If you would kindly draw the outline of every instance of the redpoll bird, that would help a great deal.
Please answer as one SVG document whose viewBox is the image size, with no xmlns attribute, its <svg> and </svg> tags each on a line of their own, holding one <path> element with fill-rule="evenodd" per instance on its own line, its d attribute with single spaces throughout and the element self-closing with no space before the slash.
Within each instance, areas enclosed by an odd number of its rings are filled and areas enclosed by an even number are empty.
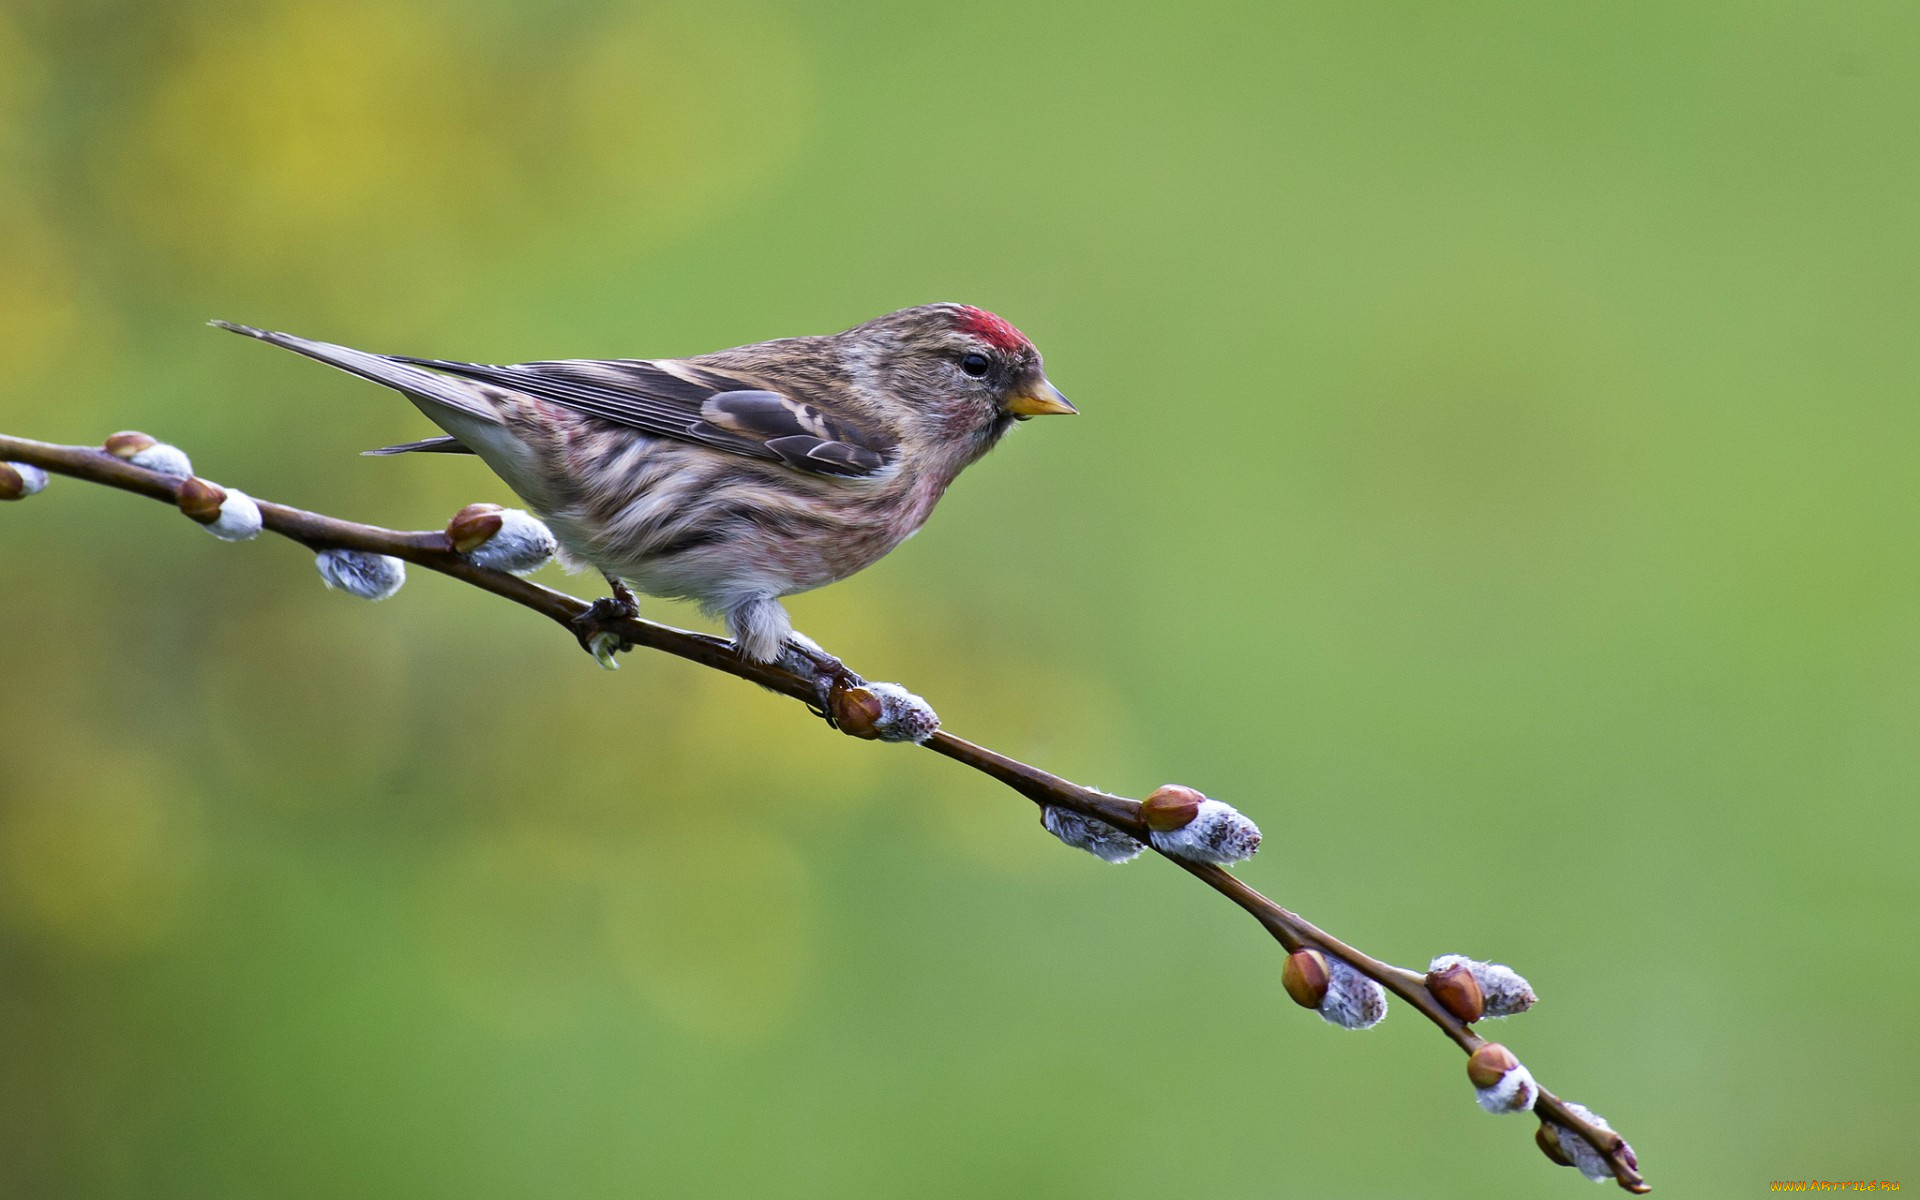
<svg viewBox="0 0 1920 1200">
<path fill-rule="evenodd" d="M 766 662 L 797 641 L 779 598 L 838 581 L 874 563 L 918 529 L 956 476 L 995 445 L 1017 419 L 1076 411 L 1044 376 L 1040 353 L 1012 324 L 978 308 L 944 302 L 898 311 L 834 335 L 775 340 L 683 359 L 538 362 L 504 366 L 383 355 L 222 322 L 214 324 L 300 353 L 399 390 L 448 435 L 384 448 L 372 454 L 430 451 L 476 453 L 551 527 L 570 565 L 598 568 L 615 590 L 582 622 L 582 642 L 593 649 L 599 621 L 635 613 L 632 592 L 692 600 L 726 621 L 742 654 Z"/>
</svg>

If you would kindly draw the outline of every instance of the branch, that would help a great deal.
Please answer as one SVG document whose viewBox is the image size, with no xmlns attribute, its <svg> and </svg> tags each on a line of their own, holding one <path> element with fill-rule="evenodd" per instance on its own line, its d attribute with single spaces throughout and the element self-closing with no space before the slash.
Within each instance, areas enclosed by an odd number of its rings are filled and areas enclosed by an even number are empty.
<svg viewBox="0 0 1920 1200">
<path fill-rule="evenodd" d="M 935 731 L 919 742 L 928 749 L 992 777 L 1040 806 L 1110 826 L 1149 847 L 1250 914 L 1290 955 L 1285 979 L 1295 999 L 1337 1022 L 1361 1028 L 1379 1018 L 1344 1021 L 1329 1006 L 1327 959 L 1336 959 L 1416 1010 L 1469 1055 L 1469 1073 L 1489 1111 L 1525 1110 L 1526 1104 L 1489 1101 L 1501 1085 L 1520 1085 L 1541 1123 L 1535 1138 L 1551 1159 L 1600 1179 L 1610 1175 L 1629 1193 L 1649 1192 L 1630 1146 L 1601 1119 L 1539 1087 L 1505 1049 L 1480 1037 L 1471 1025 L 1491 999 L 1498 980 L 1462 980 L 1449 981 L 1439 964 L 1425 975 L 1372 958 L 1269 899 L 1217 864 L 1185 858 L 1156 814 L 1185 806 L 1188 822 L 1199 794 L 1169 785 L 1142 802 L 1088 788 L 943 731 Z M 275 503 L 257 501 L 262 527 L 316 551 L 349 550 L 394 557 L 454 578 L 539 613 L 574 635 L 591 607 L 578 598 L 484 566 L 458 550 L 445 531 L 405 532 L 351 522 Z M 18 464 L 166 501 L 209 524 L 211 513 L 193 509 L 211 491 L 203 481 L 146 468 L 122 457 L 128 446 L 153 445 L 144 435 L 116 435 L 120 450 L 57 445 L 0 435 L 0 498 L 13 499 L 37 491 L 38 474 L 8 466 Z M 794 662 L 760 663 L 743 658 L 723 639 L 635 618 L 601 620 L 597 627 L 619 638 L 732 675 L 795 699 L 848 732 L 874 736 L 835 719 L 843 689 L 861 688 L 865 682 L 833 662 L 834 675 L 794 668 Z M 1515 1012 L 1533 1001 L 1525 982 L 1496 966 L 1525 993 Z M 171 462 L 152 460 L 170 470 L 185 470 L 185 455 Z M 1485 1015 L 1501 1015 L 1490 1002 Z"/>
</svg>

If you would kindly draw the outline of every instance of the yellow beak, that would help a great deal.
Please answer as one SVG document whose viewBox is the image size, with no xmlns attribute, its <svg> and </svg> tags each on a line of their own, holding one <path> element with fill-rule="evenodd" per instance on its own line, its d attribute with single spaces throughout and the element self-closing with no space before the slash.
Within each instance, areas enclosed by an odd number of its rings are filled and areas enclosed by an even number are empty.
<svg viewBox="0 0 1920 1200">
<path fill-rule="evenodd" d="M 1042 376 L 1024 390 L 1014 394 L 1009 398 L 1006 408 L 1009 413 L 1023 418 L 1040 415 L 1073 415 L 1078 411 L 1057 388 Z"/>
</svg>

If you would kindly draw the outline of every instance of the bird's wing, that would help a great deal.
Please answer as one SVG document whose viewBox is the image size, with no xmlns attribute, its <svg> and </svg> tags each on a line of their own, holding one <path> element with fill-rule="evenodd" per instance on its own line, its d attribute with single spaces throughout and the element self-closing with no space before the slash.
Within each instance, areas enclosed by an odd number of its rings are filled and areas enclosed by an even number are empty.
<svg viewBox="0 0 1920 1200">
<path fill-rule="evenodd" d="M 868 427 L 783 393 L 760 389 L 720 373 L 671 360 L 559 361 L 500 366 L 403 357 L 402 362 L 516 391 L 567 409 L 654 435 L 700 444 L 818 474 L 854 478 L 878 475 L 896 460 L 897 442 L 885 431 Z"/>
</svg>

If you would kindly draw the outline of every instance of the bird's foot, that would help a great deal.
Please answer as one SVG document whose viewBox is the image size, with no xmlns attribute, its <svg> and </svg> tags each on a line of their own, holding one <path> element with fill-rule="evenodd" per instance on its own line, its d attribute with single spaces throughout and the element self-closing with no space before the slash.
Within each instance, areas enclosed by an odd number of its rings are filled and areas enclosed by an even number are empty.
<svg viewBox="0 0 1920 1200">
<path fill-rule="evenodd" d="M 844 665 L 842 661 L 802 634 L 794 632 L 789 634 L 776 661 L 782 668 L 811 681 L 817 702 L 816 709 L 824 714 L 829 709 L 829 699 L 834 691 L 858 686 L 864 681 Z"/>
<path fill-rule="evenodd" d="M 608 623 L 638 618 L 638 604 L 632 592 L 622 583 L 610 579 L 614 595 L 597 600 L 571 622 L 582 647 L 606 670 L 617 669 L 619 665 L 615 654 L 633 649 L 633 642 L 615 630 L 607 628 Z"/>
</svg>

